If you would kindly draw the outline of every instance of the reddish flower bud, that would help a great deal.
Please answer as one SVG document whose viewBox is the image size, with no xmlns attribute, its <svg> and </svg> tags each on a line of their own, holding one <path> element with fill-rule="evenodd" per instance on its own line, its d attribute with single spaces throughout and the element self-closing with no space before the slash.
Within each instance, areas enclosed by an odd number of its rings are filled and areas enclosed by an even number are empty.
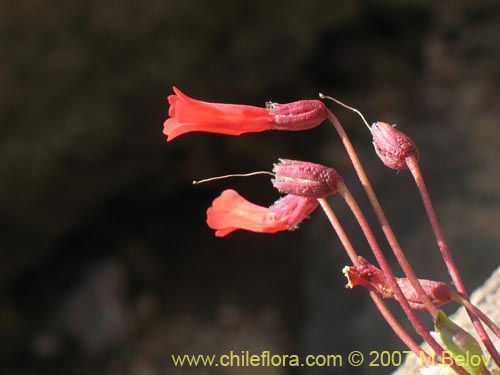
<svg viewBox="0 0 500 375">
<path fill-rule="evenodd" d="M 443 305 L 451 300 L 452 289 L 447 283 L 423 279 L 419 279 L 419 282 L 432 303 L 436 306 Z M 406 278 L 397 278 L 397 281 L 403 293 L 408 300 L 411 307 L 417 310 L 426 308 L 424 303 L 420 299 L 418 295 L 408 279 Z"/>
<path fill-rule="evenodd" d="M 285 104 L 274 103 L 270 102 L 266 103 L 269 113 L 274 116 L 273 124 L 275 124 L 274 129 L 295 131 L 298 130 L 304 130 L 312 128 L 318 125 L 326 119 L 327 115 L 326 108 L 323 102 L 316 100 L 302 100 Z"/>
<path fill-rule="evenodd" d="M 285 104 L 269 103 L 266 108 L 245 105 L 214 103 L 200 101 L 189 97 L 174 87 L 175 95 L 169 95 L 168 100 L 170 105 L 169 112 L 170 118 L 165 121 L 163 132 L 169 141 L 185 133 L 198 131 L 234 135 L 238 135 L 250 132 L 259 132 L 272 129 L 283 130 L 302 130 L 311 128 L 320 124 L 326 117 L 326 108 L 322 102 L 315 100 L 306 100 Z"/>
<path fill-rule="evenodd" d="M 279 163 L 274 164 L 273 172 L 275 173 L 275 179 L 272 180 L 274 187 L 283 193 L 313 198 L 322 198 L 336 193 L 337 189 L 337 183 L 343 180 L 334 169 L 322 165 L 309 162 L 299 161 L 284 159 L 279 159 Z"/>
<path fill-rule="evenodd" d="M 383 122 L 377 122 L 372 124 L 371 128 L 375 150 L 378 156 L 387 167 L 399 170 L 407 168 L 406 162 L 406 158 L 413 156 L 418 157 L 418 152 L 414 143 L 408 136 L 395 128 L 395 127 Z"/>
<path fill-rule="evenodd" d="M 288 195 L 278 200 L 269 208 L 256 205 L 248 201 L 242 197 L 234 190 L 225 190 L 219 197 L 215 199 L 211 206 L 207 211 L 207 223 L 209 227 L 216 230 L 215 236 L 222 237 L 238 229 L 264 233 L 274 233 L 279 231 L 295 229 L 300 222 L 309 216 L 312 211 L 319 205 L 316 199 L 301 197 L 292 195 Z"/>
<path fill-rule="evenodd" d="M 361 266 L 344 267 L 343 272 L 348 280 L 347 288 L 353 288 L 354 286 L 361 285 L 371 290 L 377 292 L 382 298 L 394 298 L 394 292 L 390 286 L 382 270 L 371 264 L 362 257 L 358 257 Z M 445 283 L 423 279 L 419 279 L 420 284 L 427 295 L 435 306 L 439 306 L 450 301 L 452 291 L 449 285 Z M 419 310 L 425 309 L 425 305 L 421 300 L 419 296 L 407 278 L 396 278 L 397 282 L 408 302 L 411 308 Z"/>
</svg>

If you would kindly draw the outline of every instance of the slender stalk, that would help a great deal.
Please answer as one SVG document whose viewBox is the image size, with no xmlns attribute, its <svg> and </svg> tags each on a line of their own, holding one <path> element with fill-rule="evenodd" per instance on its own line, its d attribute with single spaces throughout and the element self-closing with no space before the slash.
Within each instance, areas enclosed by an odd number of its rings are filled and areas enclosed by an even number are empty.
<svg viewBox="0 0 500 375">
<path fill-rule="evenodd" d="M 414 310 L 410 306 L 407 300 L 398 284 L 390 267 L 383 253 L 360 208 L 352 195 L 344 183 L 339 183 L 337 187 L 339 193 L 344 199 L 353 213 L 365 236 L 379 265 L 387 279 L 388 282 L 403 310 L 417 332 L 430 346 L 438 355 L 442 356 L 443 349 L 432 336 L 428 330 L 418 317 Z M 460 374 L 468 374 L 466 370 L 456 365 L 451 368 Z"/>
<path fill-rule="evenodd" d="M 328 118 L 338 133 L 351 160 L 360 181 L 372 206 L 386 238 L 393 252 L 405 275 L 408 279 L 426 308 L 435 320 L 438 310 L 431 301 L 425 292 L 403 251 L 390 225 L 379 201 L 374 191 L 362 165 L 353 146 L 339 121 L 331 111 L 327 109 L 327 114 Z"/>
<path fill-rule="evenodd" d="M 451 296 L 452 300 L 464 306 L 465 309 L 472 312 L 482 320 L 494 333 L 500 339 L 500 327 L 494 322 L 484 313 L 476 306 L 456 292 L 453 292 Z"/>
<path fill-rule="evenodd" d="M 352 263 L 356 266 L 360 266 L 361 264 L 358 258 L 358 254 L 356 252 L 335 213 L 325 198 L 321 198 L 317 200 L 320 204 L 328 219 L 340 240 L 348 255 Z"/>
<path fill-rule="evenodd" d="M 457 289 L 457 291 L 463 295 L 468 295 L 461 278 L 446 241 L 435 212 L 417 160 L 415 156 L 406 158 L 406 163 L 414 179 L 421 196 L 425 209 L 439 248 L 453 283 Z"/>
<path fill-rule="evenodd" d="M 424 355 L 426 362 L 432 359 L 411 337 L 404 329 L 395 318 L 382 299 L 376 292 L 370 290 L 370 295 L 379 311 L 398 337 L 402 340 L 402 342 L 420 358 Z M 348 255 L 350 259 L 355 266 L 359 266 L 360 264 L 357 253 L 337 217 L 328 203 L 326 199 L 323 198 L 318 200 L 325 213 Z"/>
<path fill-rule="evenodd" d="M 452 256 L 437 217 L 428 191 L 416 157 L 414 156 L 406 158 L 406 163 L 413 176 L 418 189 L 439 248 L 451 278 L 458 292 L 465 300 L 469 301 L 469 297 Z M 467 308 L 467 312 L 477 333 L 494 360 L 496 364 L 500 367 L 500 354 L 496 349 L 476 314 L 471 310 Z"/>
<path fill-rule="evenodd" d="M 432 357 L 419 346 L 410 336 L 399 323 L 382 299 L 375 291 L 369 291 L 370 296 L 381 314 L 386 321 L 393 330 L 398 337 L 421 361 L 425 361 L 425 363 L 434 364 L 434 358 Z"/>
</svg>

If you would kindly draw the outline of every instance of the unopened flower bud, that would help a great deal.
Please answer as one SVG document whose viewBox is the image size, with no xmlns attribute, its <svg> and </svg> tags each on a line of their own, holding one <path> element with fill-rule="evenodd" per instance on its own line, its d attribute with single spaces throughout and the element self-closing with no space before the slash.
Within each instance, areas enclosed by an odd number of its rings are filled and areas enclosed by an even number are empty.
<svg viewBox="0 0 500 375">
<path fill-rule="evenodd" d="M 412 140 L 406 135 L 395 128 L 395 127 L 383 122 L 377 122 L 372 124 L 371 130 L 372 132 L 374 148 L 377 154 L 381 160 L 387 167 L 398 170 L 405 169 L 407 168 L 406 161 L 407 158 L 413 156 L 418 157 L 418 152 L 416 147 Z"/>
<path fill-rule="evenodd" d="M 419 282 L 426 294 L 432 302 L 434 306 L 439 306 L 445 304 L 451 300 L 452 289 L 449 285 L 443 282 L 433 281 L 434 280 L 419 279 Z M 425 305 L 407 278 L 397 278 L 397 282 L 403 293 L 408 300 L 410 306 L 414 309 L 425 309 Z"/>
<path fill-rule="evenodd" d="M 322 198 L 336 193 L 337 189 L 337 183 L 343 180 L 338 174 L 335 169 L 327 167 L 322 165 L 309 162 L 299 161 L 284 159 L 279 159 L 279 163 L 275 164 L 273 170 L 275 177 L 272 181 L 274 187 L 283 193 L 312 198 Z"/>
<path fill-rule="evenodd" d="M 323 102 L 316 100 L 302 100 L 284 104 L 269 102 L 266 105 L 270 115 L 275 117 L 273 121 L 274 124 L 273 129 L 294 131 L 295 130 L 305 130 L 315 127 L 325 120 L 327 116 L 326 108 Z"/>
<path fill-rule="evenodd" d="M 438 311 L 437 317 L 435 323 L 435 328 L 439 333 L 442 341 L 446 347 L 447 351 L 451 352 L 453 359 L 457 365 L 461 366 L 472 375 L 477 375 L 486 373 L 486 368 L 483 361 L 484 355 L 478 342 L 474 337 L 462 328 L 450 320 L 443 311 Z"/>
</svg>

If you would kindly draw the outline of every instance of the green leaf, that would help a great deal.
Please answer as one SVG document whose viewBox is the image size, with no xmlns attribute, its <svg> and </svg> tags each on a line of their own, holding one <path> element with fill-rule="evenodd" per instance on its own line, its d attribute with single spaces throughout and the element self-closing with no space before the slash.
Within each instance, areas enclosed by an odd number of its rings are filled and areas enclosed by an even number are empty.
<svg viewBox="0 0 500 375">
<path fill-rule="evenodd" d="M 491 360 L 491 356 L 484 356 L 480 346 L 476 339 L 466 331 L 449 319 L 443 311 L 439 311 L 435 323 L 435 328 L 439 333 L 442 340 L 445 346 L 445 351 L 441 359 L 442 363 L 451 366 L 452 360 L 457 364 L 473 375 L 478 375 L 486 371 L 486 364 Z"/>
</svg>

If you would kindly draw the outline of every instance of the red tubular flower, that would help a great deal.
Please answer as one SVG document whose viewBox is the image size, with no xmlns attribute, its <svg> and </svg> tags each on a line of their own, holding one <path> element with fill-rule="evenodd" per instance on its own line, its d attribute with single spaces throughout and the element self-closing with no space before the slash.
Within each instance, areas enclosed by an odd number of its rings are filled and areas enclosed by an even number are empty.
<svg viewBox="0 0 500 375">
<path fill-rule="evenodd" d="M 175 95 L 169 95 L 168 100 L 170 105 L 169 112 L 170 118 L 164 122 L 164 133 L 169 141 L 184 133 L 196 131 L 235 135 L 251 132 L 259 132 L 272 129 L 285 130 L 305 130 L 319 125 L 326 117 L 326 109 L 323 103 L 317 100 L 304 100 L 286 104 L 268 103 L 266 108 L 244 105 L 212 103 L 197 100 L 189 97 L 174 87 Z"/>
<path fill-rule="evenodd" d="M 215 236 L 222 237 L 238 229 L 264 233 L 273 233 L 289 229 L 295 229 L 298 224 L 308 216 L 318 205 L 317 199 L 288 195 L 278 200 L 269 208 L 256 205 L 248 201 L 242 197 L 234 190 L 225 190 L 222 194 L 213 201 L 212 205 L 207 211 L 207 223 L 209 227 L 216 230 Z"/>
<path fill-rule="evenodd" d="M 407 168 L 406 159 L 411 156 L 418 156 L 417 148 L 411 139 L 405 134 L 395 128 L 395 127 L 383 122 L 373 123 L 371 128 L 375 150 L 382 162 L 388 167 L 392 169 L 401 170 Z"/>
<path fill-rule="evenodd" d="M 360 266 L 344 267 L 343 272 L 348 280 L 347 288 L 354 288 L 354 286 L 361 285 L 377 293 L 384 298 L 394 298 L 394 292 L 387 281 L 383 271 L 371 264 L 362 257 L 358 257 L 361 264 Z M 450 286 L 446 283 L 423 279 L 419 279 L 420 284 L 434 305 L 439 306 L 450 301 L 452 291 Z M 418 310 L 426 308 L 424 304 L 407 278 L 396 278 L 398 285 L 412 308 Z"/>
</svg>

